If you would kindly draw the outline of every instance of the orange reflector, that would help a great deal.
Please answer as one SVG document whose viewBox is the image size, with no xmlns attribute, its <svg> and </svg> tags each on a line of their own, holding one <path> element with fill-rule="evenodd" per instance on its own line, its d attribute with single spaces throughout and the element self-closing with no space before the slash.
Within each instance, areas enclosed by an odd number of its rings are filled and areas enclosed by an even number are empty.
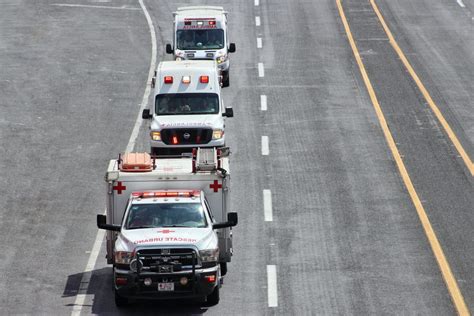
<svg viewBox="0 0 474 316">
<path fill-rule="evenodd" d="M 206 280 L 210 283 L 212 283 L 216 281 L 216 276 L 214 275 L 207 275 L 203 277 L 206 279 L 204 280 Z"/>
<path fill-rule="evenodd" d="M 172 144 L 178 144 L 178 140 L 177 136 L 173 136 L 172 139 Z"/>
<path fill-rule="evenodd" d="M 167 84 L 172 84 L 173 82 L 173 77 L 171 76 L 165 76 L 164 79 L 164 83 Z"/>
<path fill-rule="evenodd" d="M 116 285 L 126 285 L 127 283 L 127 278 L 120 277 L 116 277 L 115 281 Z"/>
<path fill-rule="evenodd" d="M 189 84 L 191 80 L 190 76 L 183 76 L 182 79 L 182 83 L 187 84 Z"/>
<path fill-rule="evenodd" d="M 209 76 L 200 76 L 200 83 L 209 83 Z"/>
</svg>

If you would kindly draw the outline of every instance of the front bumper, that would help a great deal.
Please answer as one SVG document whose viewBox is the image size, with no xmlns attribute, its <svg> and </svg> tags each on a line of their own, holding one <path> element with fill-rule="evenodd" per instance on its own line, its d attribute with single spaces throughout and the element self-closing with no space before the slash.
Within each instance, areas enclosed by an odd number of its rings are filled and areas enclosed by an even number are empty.
<svg viewBox="0 0 474 316">
<path fill-rule="evenodd" d="M 135 273 L 129 270 L 121 270 L 114 267 L 114 275 L 115 289 L 120 296 L 131 299 L 162 300 L 170 299 L 197 298 L 202 298 L 211 294 L 215 287 L 220 285 L 220 268 L 218 264 L 215 267 L 203 269 L 196 269 L 193 275 L 193 271 L 181 271 L 168 274 L 149 272 L 142 272 L 139 276 Z M 174 291 L 158 291 L 158 283 L 174 283 Z M 127 278 L 127 285 L 117 285 L 115 281 L 118 278 Z M 210 282 L 203 278 L 208 275 L 216 275 L 215 282 Z M 143 283 L 146 278 L 152 278 L 152 285 L 147 286 Z M 185 286 L 180 283 L 180 279 L 184 277 L 188 278 L 188 282 Z"/>
</svg>

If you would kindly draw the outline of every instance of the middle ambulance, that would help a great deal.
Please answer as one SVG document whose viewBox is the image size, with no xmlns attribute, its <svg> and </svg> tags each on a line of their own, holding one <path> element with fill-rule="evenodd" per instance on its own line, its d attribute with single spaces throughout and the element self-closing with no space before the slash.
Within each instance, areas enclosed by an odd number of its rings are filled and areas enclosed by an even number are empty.
<svg viewBox="0 0 474 316">
<path fill-rule="evenodd" d="M 163 61 L 159 65 L 152 80 L 152 87 L 154 87 L 154 101 L 150 108 L 143 111 L 142 118 L 151 120 L 150 128 L 151 148 L 151 153 L 156 155 L 180 153 L 190 151 L 196 147 L 225 147 L 225 117 L 233 117 L 233 108 L 225 107 L 221 95 L 221 77 L 215 61 L 211 60 L 187 60 L 185 61 Z"/>
</svg>

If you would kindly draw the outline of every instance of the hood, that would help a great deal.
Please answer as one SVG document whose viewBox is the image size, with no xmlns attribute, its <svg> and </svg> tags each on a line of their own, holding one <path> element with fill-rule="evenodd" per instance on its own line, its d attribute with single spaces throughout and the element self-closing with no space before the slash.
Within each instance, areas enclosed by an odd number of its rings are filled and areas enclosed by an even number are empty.
<svg viewBox="0 0 474 316">
<path fill-rule="evenodd" d="M 217 248 L 217 236 L 211 228 L 196 228 L 168 227 L 166 228 L 150 228 L 130 230 L 123 230 L 119 235 L 116 242 L 116 251 L 132 251 L 138 246 L 152 247 L 155 246 L 161 247 L 186 246 L 194 246 L 200 249 Z"/>
<path fill-rule="evenodd" d="M 221 114 L 211 114 L 207 115 L 171 115 L 155 116 L 151 124 L 151 130 L 159 130 L 167 128 L 186 128 L 193 127 L 202 128 L 223 129 L 224 124 L 224 120 Z"/>
</svg>

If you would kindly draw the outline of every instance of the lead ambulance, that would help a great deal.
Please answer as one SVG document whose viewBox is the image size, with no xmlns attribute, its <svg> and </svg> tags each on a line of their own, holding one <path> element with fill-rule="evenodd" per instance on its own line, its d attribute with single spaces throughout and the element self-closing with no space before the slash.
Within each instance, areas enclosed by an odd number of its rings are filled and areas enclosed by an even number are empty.
<svg viewBox="0 0 474 316">
<path fill-rule="evenodd" d="M 231 107 L 225 108 L 221 95 L 220 79 L 215 61 L 204 61 L 189 60 L 185 61 L 165 61 L 159 63 L 151 86 L 155 88 L 154 95 L 154 103 L 150 109 L 145 109 L 142 114 L 142 118 L 151 120 L 150 128 L 151 146 L 151 154 L 172 154 L 190 150 L 196 147 L 225 147 L 225 117 L 233 117 L 233 111 Z"/>
<path fill-rule="evenodd" d="M 230 69 L 229 54 L 235 52 L 236 48 L 234 43 L 229 43 L 227 13 L 222 7 L 216 6 L 190 6 L 188 7 L 180 7 L 173 13 L 174 17 L 173 47 L 170 43 L 166 45 L 166 52 L 174 55 L 176 59 L 185 60 L 189 60 L 194 59 L 203 60 L 207 59 L 216 61 L 223 76 L 223 87 L 229 86 L 229 73 Z"/>
<path fill-rule="evenodd" d="M 99 228 L 107 230 L 107 263 L 113 264 L 115 296 L 116 306 L 122 306 L 135 299 L 157 299 L 196 298 L 211 304 L 217 304 L 219 300 L 219 290 L 232 255 L 232 235 L 230 227 L 237 225 L 237 213 L 229 213 L 229 189 L 230 181 L 228 149 L 196 149 L 190 157 L 152 159 L 148 153 L 128 153 L 110 161 L 105 178 L 106 182 L 107 206 L 106 215 L 97 215 L 97 224 Z"/>
</svg>

